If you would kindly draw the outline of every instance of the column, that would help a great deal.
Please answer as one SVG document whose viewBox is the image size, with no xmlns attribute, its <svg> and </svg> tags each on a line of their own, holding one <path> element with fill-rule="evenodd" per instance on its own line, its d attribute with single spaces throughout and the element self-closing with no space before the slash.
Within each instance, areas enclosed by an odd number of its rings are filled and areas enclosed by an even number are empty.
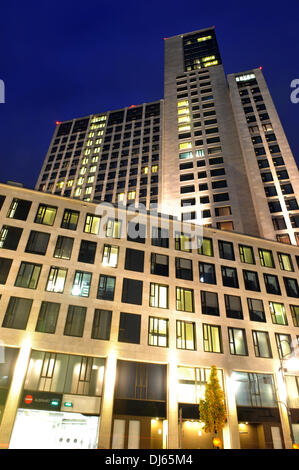
<svg viewBox="0 0 299 470">
<path fill-rule="evenodd" d="M 116 373 L 117 358 L 115 353 L 111 352 L 108 356 L 106 363 L 105 370 L 105 378 L 103 394 L 102 398 L 101 411 L 99 431 L 98 449 L 110 449 L 111 431 L 113 414 L 114 392 Z"/>
<path fill-rule="evenodd" d="M 226 390 L 227 420 L 227 424 L 223 430 L 223 445 L 225 449 L 240 449 L 240 442 L 238 421 L 237 410 L 235 395 L 234 383 L 231 377 L 231 371 L 224 373 L 225 376 Z"/>
<path fill-rule="evenodd" d="M 167 408 L 168 432 L 168 449 L 179 449 L 178 428 L 178 412 L 177 389 L 177 362 L 174 353 L 170 354 L 168 369 L 168 385 Z"/>
</svg>

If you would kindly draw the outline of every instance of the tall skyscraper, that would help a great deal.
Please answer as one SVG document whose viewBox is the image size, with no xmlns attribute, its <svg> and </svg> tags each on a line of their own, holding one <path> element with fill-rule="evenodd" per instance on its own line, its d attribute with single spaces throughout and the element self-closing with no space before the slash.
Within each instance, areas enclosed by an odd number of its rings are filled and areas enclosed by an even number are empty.
<svg viewBox="0 0 299 470">
<path fill-rule="evenodd" d="M 299 251 L 298 171 L 260 68 L 225 76 L 213 27 L 165 39 L 165 99 L 58 123 L 34 191 L 20 185 L 0 184 L 0 382 L 0 448 L 47 448 L 178 449 L 212 448 L 212 433 L 205 433 L 198 407 L 214 364 L 224 397 L 228 417 L 219 436 L 223 449 L 260 449 L 289 448 L 299 440 L 299 364 L 298 355 L 299 301 Z"/>
</svg>

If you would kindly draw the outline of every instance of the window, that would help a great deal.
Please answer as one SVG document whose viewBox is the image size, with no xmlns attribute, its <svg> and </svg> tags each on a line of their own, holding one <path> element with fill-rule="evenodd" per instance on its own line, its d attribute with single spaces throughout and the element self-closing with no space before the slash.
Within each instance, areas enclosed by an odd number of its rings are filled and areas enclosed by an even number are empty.
<svg viewBox="0 0 299 470">
<path fill-rule="evenodd" d="M 98 235 L 100 230 L 100 225 L 101 217 L 90 214 L 87 214 L 85 222 L 84 231 L 86 233 L 88 233 Z"/>
<path fill-rule="evenodd" d="M 21 287 L 25 288 L 36 289 L 37 287 L 38 282 L 42 266 L 43 265 L 24 262 L 21 262 L 21 263 L 15 283 L 16 288 L 17 287 Z"/>
<path fill-rule="evenodd" d="M 10 299 L 6 311 L 2 325 L 2 327 L 18 329 L 26 329 L 28 319 L 33 301 L 30 299 L 21 298 L 17 297 L 10 297 Z"/>
<path fill-rule="evenodd" d="M 94 339 L 105 340 L 109 340 L 110 338 L 111 323 L 112 313 L 111 311 L 100 309 L 95 309 L 93 322 L 92 329 L 91 338 Z"/>
<path fill-rule="evenodd" d="M 299 305 L 290 305 L 290 308 L 294 325 L 295 326 L 299 326 Z"/>
<path fill-rule="evenodd" d="M 117 267 L 118 261 L 119 247 L 117 246 L 111 245 L 107 245 L 105 244 L 103 248 L 103 255 L 102 262 L 103 266 L 108 266 L 113 268 Z"/>
<path fill-rule="evenodd" d="M 273 258 L 272 251 L 263 249 L 258 249 L 259 253 L 261 265 L 265 267 L 275 268 L 274 260 Z"/>
<path fill-rule="evenodd" d="M 63 216 L 63 218 L 61 224 L 61 228 L 63 228 L 71 230 L 76 230 L 79 218 L 79 213 L 80 212 L 69 209 L 65 209 Z"/>
<path fill-rule="evenodd" d="M 151 244 L 154 246 L 169 248 L 169 233 L 168 229 L 166 229 L 158 227 L 152 227 L 152 235 Z"/>
<path fill-rule="evenodd" d="M 239 296 L 227 295 L 226 293 L 224 296 L 226 311 L 226 315 L 228 318 L 243 319 L 243 315 L 241 299 Z"/>
<path fill-rule="evenodd" d="M 11 204 L 8 212 L 7 215 L 8 218 L 16 219 L 25 221 L 26 220 L 30 210 L 32 202 L 15 198 L 14 198 Z"/>
<path fill-rule="evenodd" d="M 55 223 L 54 222 L 56 216 L 57 208 L 55 207 L 49 206 L 42 204 L 40 204 L 34 222 L 37 223 L 51 226 Z"/>
<path fill-rule="evenodd" d="M 164 308 L 168 308 L 168 286 L 155 283 L 150 283 L 150 295 L 149 304 L 151 307 Z"/>
<path fill-rule="evenodd" d="M 163 276 L 168 276 L 169 274 L 169 256 L 165 255 L 153 253 L 151 255 L 151 274 L 155 274 Z"/>
<path fill-rule="evenodd" d="M 175 258 L 176 278 L 181 279 L 189 280 L 193 281 L 193 275 L 192 260 L 188 259 L 180 258 Z"/>
<path fill-rule="evenodd" d="M 240 254 L 241 262 L 249 264 L 255 264 L 255 261 L 253 249 L 252 247 L 243 245 L 239 245 L 239 250 Z"/>
<path fill-rule="evenodd" d="M 106 237 L 110 237 L 119 239 L 121 236 L 121 231 L 122 221 L 114 219 L 108 219 L 107 225 L 106 228 Z"/>
<path fill-rule="evenodd" d="M 64 335 L 70 336 L 81 337 L 83 336 L 83 332 L 84 328 L 86 313 L 86 307 L 77 306 L 69 305 L 67 315 L 64 331 Z"/>
<path fill-rule="evenodd" d="M 67 269 L 56 267 L 51 267 L 50 270 L 48 278 L 46 287 L 46 291 L 50 292 L 61 293 L 63 292 L 66 278 L 67 274 Z"/>
<path fill-rule="evenodd" d="M 210 263 L 199 262 L 199 278 L 200 282 L 205 283 L 212 284 L 216 284 L 216 280 L 215 265 Z"/>
<path fill-rule="evenodd" d="M 201 298 L 202 314 L 212 315 L 215 316 L 219 316 L 220 314 L 219 312 L 218 295 L 217 293 L 205 291 L 201 291 Z"/>
<path fill-rule="evenodd" d="M 272 319 L 272 323 L 282 325 L 288 325 L 287 321 L 285 309 L 284 304 L 270 301 L 269 304 Z"/>
<path fill-rule="evenodd" d="M 25 250 L 25 252 L 30 253 L 41 255 L 45 255 L 47 250 L 48 244 L 50 238 L 50 234 L 41 232 L 33 231 L 31 231 L 29 236 Z"/>
<path fill-rule="evenodd" d="M 235 390 L 236 390 L 235 394 L 237 406 L 262 407 L 269 407 L 273 408 L 278 406 L 274 383 L 272 374 L 264 374 L 241 372 L 233 371 L 232 376 L 233 381 L 236 387 Z"/>
<path fill-rule="evenodd" d="M 283 278 L 287 296 L 292 297 L 299 298 L 299 291 L 297 279 L 289 278 L 285 277 Z"/>
<path fill-rule="evenodd" d="M 97 294 L 97 298 L 103 300 L 114 300 L 114 295 L 116 279 L 115 277 L 105 275 L 101 274 L 99 280 L 98 290 Z"/>
<path fill-rule="evenodd" d="M 258 273 L 254 271 L 243 270 L 243 274 L 245 289 L 259 292 L 260 290 L 260 286 L 259 282 Z"/>
<path fill-rule="evenodd" d="M 281 359 L 288 356 L 292 353 L 293 349 L 292 346 L 291 337 L 289 334 L 285 334 L 275 333 L 276 342 L 279 355 Z"/>
<path fill-rule="evenodd" d="M 250 320 L 255 321 L 262 322 L 266 322 L 265 313 L 263 303 L 263 301 L 259 299 L 255 299 L 249 298 L 247 299 L 249 312 Z"/>
<path fill-rule="evenodd" d="M 142 251 L 128 248 L 126 249 L 125 264 L 125 269 L 138 272 L 143 272 L 144 270 L 144 252 Z"/>
<path fill-rule="evenodd" d="M 12 262 L 14 260 L 5 258 L 0 258 L 0 284 L 5 284 L 12 264 Z"/>
<path fill-rule="evenodd" d="M 121 342 L 139 344 L 140 342 L 140 333 L 141 319 L 141 315 L 120 312 L 120 317 L 119 330 L 118 341 Z"/>
<path fill-rule="evenodd" d="M 280 295 L 281 295 L 280 285 L 279 284 L 278 277 L 274 275 L 264 274 L 264 278 L 266 289 L 267 292 L 271 294 Z"/>
<path fill-rule="evenodd" d="M 223 241 L 219 240 L 218 242 L 219 246 L 219 253 L 220 257 L 224 259 L 235 260 L 235 258 L 233 244 L 230 242 Z"/>
<path fill-rule="evenodd" d="M 271 346 L 270 343 L 269 336 L 268 332 L 260 331 L 256 331 L 252 331 L 255 355 L 256 357 L 267 358 L 271 358 L 272 356 Z"/>
<path fill-rule="evenodd" d="M 222 348 L 221 327 L 219 326 L 207 324 L 203 324 L 203 333 L 204 351 L 207 352 L 222 353 Z"/>
<path fill-rule="evenodd" d="M 209 256 L 213 256 L 213 243 L 212 239 L 204 237 L 198 237 L 198 253 L 202 255 Z"/>
<path fill-rule="evenodd" d="M 53 257 L 63 259 L 69 260 L 71 257 L 74 239 L 69 237 L 61 236 L 59 236 L 58 235 Z"/>
<path fill-rule="evenodd" d="M 229 341 L 230 353 L 233 355 L 240 355 L 244 356 L 248 355 L 247 347 L 245 330 L 244 329 L 228 327 L 228 333 Z"/>
<path fill-rule="evenodd" d="M 178 250 L 182 251 L 191 252 L 191 239 L 190 235 L 177 232 L 175 234 L 175 249 Z"/>
<path fill-rule="evenodd" d="M 92 274 L 88 272 L 78 271 L 76 271 L 73 283 L 71 294 L 75 296 L 77 296 L 88 297 L 90 289 L 91 283 Z"/>
<path fill-rule="evenodd" d="M 194 300 L 193 289 L 190 289 L 186 288 L 176 287 L 176 310 L 181 311 L 190 312 L 194 312 Z"/>
<path fill-rule="evenodd" d="M 177 319 L 176 326 L 176 334 L 177 348 L 180 349 L 195 350 L 195 323 L 178 320 Z"/>
<path fill-rule="evenodd" d="M 88 240 L 82 240 L 80 246 L 79 254 L 78 257 L 78 261 L 80 262 L 92 264 L 94 263 L 94 261 L 96 250 L 97 245 L 96 242 L 86 241 Z"/>
<path fill-rule="evenodd" d="M 142 300 L 143 282 L 138 280 L 125 278 L 123 279 L 122 298 L 121 302 L 126 303 L 138 305 L 142 305 Z"/>
<path fill-rule="evenodd" d="M 236 268 L 234 268 L 226 266 L 221 266 L 222 276 L 223 286 L 230 287 L 238 288 L 239 286 L 237 272 Z"/>
<path fill-rule="evenodd" d="M 127 231 L 128 229 L 127 236 L 127 240 L 140 243 L 145 243 L 146 233 L 146 225 L 144 224 L 137 223 L 133 221 L 129 221 L 128 224 Z"/>
<path fill-rule="evenodd" d="M 168 321 L 169 320 L 155 317 L 149 317 L 149 321 L 148 344 L 151 346 L 169 347 L 168 346 Z"/>
<path fill-rule="evenodd" d="M 4 225 L 3 226 L 0 233 L 0 248 L 2 248 L 12 250 L 16 250 L 18 246 L 19 242 L 23 229 L 15 227 Z"/>
<path fill-rule="evenodd" d="M 43 301 L 41 305 L 35 331 L 44 333 L 55 334 L 56 327 L 60 306 L 60 304 L 51 302 Z"/>
</svg>

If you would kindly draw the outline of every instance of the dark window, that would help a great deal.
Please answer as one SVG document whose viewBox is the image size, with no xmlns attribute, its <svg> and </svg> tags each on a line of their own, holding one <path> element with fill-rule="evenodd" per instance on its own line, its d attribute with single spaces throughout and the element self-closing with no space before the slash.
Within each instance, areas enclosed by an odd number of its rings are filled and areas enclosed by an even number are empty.
<svg viewBox="0 0 299 470">
<path fill-rule="evenodd" d="M 46 333 L 55 334 L 56 327 L 60 306 L 60 304 L 51 302 L 43 301 L 41 305 L 35 331 Z"/>
<path fill-rule="evenodd" d="M 175 258 L 176 278 L 181 279 L 189 280 L 193 281 L 193 275 L 192 260 L 188 259 L 180 258 Z"/>
<path fill-rule="evenodd" d="M 54 251 L 54 255 L 52 255 L 56 258 L 59 258 L 69 260 L 71 257 L 74 239 L 69 237 L 61 236 L 59 235 L 57 238 L 56 246 Z"/>
<path fill-rule="evenodd" d="M 228 330 L 229 343 L 230 349 L 230 353 L 233 355 L 238 355 L 247 356 L 248 354 L 247 344 L 246 339 L 246 334 L 244 329 L 237 328 L 233 328 L 229 327 Z"/>
<path fill-rule="evenodd" d="M 292 297 L 299 298 L 299 291 L 297 279 L 284 277 L 285 278 L 283 278 L 287 295 L 287 296 Z"/>
<path fill-rule="evenodd" d="M 83 336 L 83 332 L 84 328 L 86 313 L 86 307 L 70 305 L 69 304 L 68 311 L 64 331 L 64 335 L 70 336 L 81 337 Z"/>
<path fill-rule="evenodd" d="M 236 268 L 234 268 L 226 266 L 222 266 L 221 268 L 222 274 L 222 278 L 223 284 L 224 286 L 238 288 L 239 286 L 237 272 Z"/>
<path fill-rule="evenodd" d="M 24 262 L 22 262 L 19 269 L 15 284 L 16 287 L 21 287 L 25 288 L 36 289 L 37 287 L 38 282 L 42 266 L 43 265 Z"/>
<path fill-rule="evenodd" d="M 70 209 L 65 209 L 63 216 L 63 218 L 61 224 L 61 228 L 63 228 L 71 230 L 76 230 L 79 218 L 79 213 L 78 211 L 74 211 Z"/>
<path fill-rule="evenodd" d="M 199 270 L 200 282 L 204 283 L 215 284 L 216 284 L 216 280 L 215 265 L 210 263 L 199 262 Z"/>
<path fill-rule="evenodd" d="M 45 255 L 50 237 L 50 234 L 42 232 L 32 231 L 31 230 L 25 250 L 25 252 L 37 254 L 41 255 Z"/>
<path fill-rule="evenodd" d="M 0 211 L 2 207 L 5 200 L 5 196 L 1 195 L 0 196 Z"/>
<path fill-rule="evenodd" d="M 213 197 L 214 202 L 219 202 L 229 200 L 229 194 L 227 193 L 222 193 L 218 194 L 214 194 Z"/>
<path fill-rule="evenodd" d="M 126 249 L 125 264 L 125 269 L 139 272 L 143 272 L 144 270 L 144 252 L 142 251 L 128 248 Z"/>
<path fill-rule="evenodd" d="M 118 341 L 121 342 L 140 344 L 140 333 L 141 319 L 141 315 L 120 312 L 120 317 L 119 330 Z"/>
<path fill-rule="evenodd" d="M 122 302 L 131 304 L 142 305 L 142 300 L 143 282 L 138 280 L 125 278 L 123 279 L 122 296 Z"/>
<path fill-rule="evenodd" d="M 274 275 L 264 274 L 264 278 L 266 289 L 267 292 L 271 294 L 280 295 L 281 295 L 280 285 L 279 284 L 278 277 Z"/>
<path fill-rule="evenodd" d="M 219 251 L 220 257 L 224 259 L 235 260 L 234 250 L 233 245 L 233 243 L 219 240 L 218 242 L 219 246 Z"/>
<path fill-rule="evenodd" d="M 151 274 L 155 274 L 163 276 L 168 276 L 169 274 L 169 256 L 165 255 L 153 253 L 151 255 Z"/>
<path fill-rule="evenodd" d="M 15 198 L 14 198 L 12 202 L 8 212 L 7 215 L 8 218 L 11 218 L 25 221 L 26 220 L 31 207 L 32 202 Z"/>
<path fill-rule="evenodd" d="M 12 250 L 16 250 L 22 233 L 23 229 L 15 227 L 4 225 L 1 230 L 0 235 L 0 248 L 2 248 Z"/>
<path fill-rule="evenodd" d="M 80 262 L 93 264 L 95 256 L 97 244 L 98 243 L 85 240 L 81 241 L 80 249 L 78 257 L 78 261 Z"/>
<path fill-rule="evenodd" d="M 110 334 L 111 324 L 112 312 L 107 310 L 97 309 L 95 309 L 91 337 L 92 339 L 107 340 L 111 339 L 110 338 Z"/>
<path fill-rule="evenodd" d="M 21 298 L 17 297 L 10 297 L 7 309 L 3 320 L 2 327 L 18 329 L 26 329 L 28 319 L 33 301 L 30 299 Z"/>
<path fill-rule="evenodd" d="M 250 290 L 256 291 L 260 291 L 260 287 L 259 280 L 257 272 L 253 271 L 243 270 L 243 275 L 245 287 L 245 289 Z"/>
<path fill-rule="evenodd" d="M 4 258 L 0 258 L 0 284 L 5 284 L 10 270 L 11 266 L 13 260 L 11 259 Z"/>
<path fill-rule="evenodd" d="M 247 299 L 250 318 L 250 320 L 255 321 L 262 322 L 266 322 L 265 313 L 263 303 L 263 301 L 259 299 L 255 299 L 249 298 Z"/>
<path fill-rule="evenodd" d="M 243 319 L 243 315 L 241 299 L 239 296 L 228 295 L 226 294 L 224 295 L 226 311 L 226 315 L 228 318 Z"/>
<path fill-rule="evenodd" d="M 115 277 L 100 274 L 97 296 L 97 298 L 103 300 L 114 300 L 114 295 L 116 279 Z"/>
<path fill-rule="evenodd" d="M 152 237 L 151 242 L 153 246 L 157 246 L 167 248 L 169 247 L 169 233 L 168 229 L 166 229 L 158 227 L 152 227 Z"/>
<path fill-rule="evenodd" d="M 218 294 L 213 292 L 203 291 L 201 291 L 201 298 L 202 314 L 204 314 L 218 316 L 220 315 L 219 310 L 218 298 Z"/>
</svg>

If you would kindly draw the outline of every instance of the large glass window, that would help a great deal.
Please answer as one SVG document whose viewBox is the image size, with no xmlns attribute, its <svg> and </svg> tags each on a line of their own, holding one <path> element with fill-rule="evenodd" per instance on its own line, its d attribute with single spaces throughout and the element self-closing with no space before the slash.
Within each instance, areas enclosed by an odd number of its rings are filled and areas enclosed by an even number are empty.
<svg viewBox="0 0 299 470">
<path fill-rule="evenodd" d="M 226 316 L 229 318 L 243 319 L 243 316 L 241 299 L 239 296 L 227 295 L 226 293 L 224 296 L 226 311 Z"/>
<path fill-rule="evenodd" d="M 0 258 L 0 284 L 5 284 L 7 280 L 12 263 L 13 260 L 11 259 L 4 258 Z"/>
<path fill-rule="evenodd" d="M 80 246 L 80 248 L 78 256 L 78 261 L 80 262 L 93 264 L 94 262 L 97 244 L 96 242 L 86 241 L 88 240 L 82 240 Z"/>
<path fill-rule="evenodd" d="M 275 266 L 272 251 L 270 250 L 262 249 L 257 250 L 259 251 L 260 261 L 262 266 L 271 268 L 275 268 Z"/>
<path fill-rule="evenodd" d="M 181 311 L 190 312 L 194 312 L 194 300 L 193 289 L 189 289 L 180 287 L 176 287 L 176 310 Z"/>
<path fill-rule="evenodd" d="M 21 263 L 15 283 L 15 287 L 20 287 L 32 289 L 36 289 L 37 287 L 38 282 L 42 266 L 43 265 L 24 262 L 21 262 Z"/>
<path fill-rule="evenodd" d="M 299 326 L 299 305 L 290 305 L 291 312 L 293 320 L 294 326 Z"/>
<path fill-rule="evenodd" d="M 151 256 L 151 274 L 156 274 L 162 276 L 168 276 L 169 274 L 169 258 L 167 255 L 152 253 Z"/>
<path fill-rule="evenodd" d="M 25 252 L 30 253 L 41 255 L 45 255 L 47 250 L 48 244 L 50 238 L 50 234 L 42 232 L 35 231 L 31 231 L 29 236 L 25 250 Z"/>
<path fill-rule="evenodd" d="M 280 295 L 281 295 L 280 285 L 279 284 L 278 277 L 275 275 L 264 274 L 264 278 L 266 289 L 267 292 L 271 294 Z"/>
<path fill-rule="evenodd" d="M 141 315 L 120 312 L 120 317 L 119 330 L 118 341 L 120 342 L 140 344 L 140 341 Z"/>
<path fill-rule="evenodd" d="M 111 322 L 112 316 L 112 311 L 105 310 L 101 309 L 95 309 L 91 336 L 92 339 L 107 340 L 111 339 L 110 338 Z"/>
<path fill-rule="evenodd" d="M 273 376 L 269 374 L 264 374 L 241 372 L 233 371 L 232 378 L 234 382 L 235 390 L 235 395 L 237 406 L 264 407 L 277 407 L 277 399 L 276 397 Z"/>
<path fill-rule="evenodd" d="M 80 212 L 69 209 L 65 209 L 63 216 L 63 218 L 61 224 L 61 228 L 67 229 L 70 230 L 76 230 L 79 218 L 79 213 Z"/>
<path fill-rule="evenodd" d="M 154 317 L 149 317 L 148 344 L 152 346 L 168 347 L 168 320 L 166 319 Z"/>
<path fill-rule="evenodd" d="M 251 264 L 255 264 L 255 261 L 253 249 L 252 247 L 243 245 L 239 245 L 239 249 L 241 261 L 244 263 Z"/>
<path fill-rule="evenodd" d="M 299 298 L 299 289 L 297 279 L 293 278 L 287 278 L 285 277 L 283 278 L 287 296 L 292 297 Z"/>
<path fill-rule="evenodd" d="M 270 301 L 269 304 L 273 324 L 287 325 L 287 319 L 284 304 Z"/>
<path fill-rule="evenodd" d="M 87 214 L 85 222 L 84 231 L 84 232 L 92 234 L 98 235 L 100 230 L 100 224 L 101 218 L 102 217 L 91 214 Z"/>
<path fill-rule="evenodd" d="M 177 348 L 180 349 L 194 350 L 196 349 L 195 344 L 195 324 L 196 323 L 179 320 L 177 320 L 176 325 L 177 344 Z"/>
<path fill-rule="evenodd" d="M 226 266 L 221 266 L 222 276 L 223 286 L 237 288 L 239 287 L 237 271 L 237 269 L 235 268 L 230 267 Z"/>
<path fill-rule="evenodd" d="M 23 229 L 16 227 L 4 225 L 3 226 L 0 232 L 0 248 L 12 250 L 16 250 L 18 246 L 19 242 Z"/>
<path fill-rule="evenodd" d="M 128 248 L 126 248 L 125 263 L 125 269 L 138 272 L 143 272 L 144 270 L 144 251 Z"/>
<path fill-rule="evenodd" d="M 103 255 L 102 262 L 103 266 L 116 267 L 117 267 L 118 261 L 119 247 L 114 245 L 107 245 L 105 244 L 103 248 Z"/>
<path fill-rule="evenodd" d="M 72 289 L 71 294 L 75 296 L 89 297 L 89 294 L 91 284 L 92 274 L 88 272 L 78 271 L 78 269 L 75 273 Z"/>
<path fill-rule="evenodd" d="M 151 242 L 153 246 L 155 246 L 167 248 L 169 247 L 169 233 L 168 229 L 157 227 L 152 227 L 152 237 Z"/>
<path fill-rule="evenodd" d="M 287 271 L 294 271 L 294 269 L 291 257 L 289 254 L 279 253 L 278 254 L 279 261 L 280 267 L 281 269 Z"/>
<path fill-rule="evenodd" d="M 215 265 L 210 263 L 199 262 L 199 278 L 200 282 L 205 283 L 212 284 L 216 284 L 216 280 Z"/>
<path fill-rule="evenodd" d="M 218 295 L 217 293 L 205 291 L 201 291 L 201 296 L 202 314 L 212 315 L 217 316 L 219 316 L 219 312 Z"/>
<path fill-rule="evenodd" d="M 16 219 L 25 221 L 26 220 L 30 210 L 32 202 L 30 201 L 14 198 L 11 204 L 8 212 L 7 215 L 8 218 Z"/>
<path fill-rule="evenodd" d="M 213 256 L 213 243 L 212 239 L 204 237 L 198 237 L 198 253 L 202 255 L 209 256 Z"/>
<path fill-rule="evenodd" d="M 210 374 L 210 369 L 206 368 L 198 368 L 180 366 L 177 368 L 178 382 L 178 403 L 189 403 L 198 404 L 200 399 L 204 399 L 205 393 L 205 388 L 206 384 L 209 380 Z M 219 368 L 217 371 L 217 376 L 221 387 L 223 390 L 223 377 L 222 372 Z"/>
<path fill-rule="evenodd" d="M 121 238 L 121 231 L 122 221 L 115 219 L 110 219 L 112 218 L 108 219 L 106 229 L 106 237 L 117 238 L 117 239 Z"/>
<path fill-rule="evenodd" d="M 265 313 L 263 303 L 263 301 L 259 299 L 255 299 L 249 298 L 247 299 L 248 303 L 248 306 L 250 318 L 253 321 L 266 322 Z"/>
<path fill-rule="evenodd" d="M 182 251 L 191 252 L 191 237 L 189 234 L 185 234 L 177 232 L 175 234 L 175 249 L 178 250 Z"/>
<path fill-rule="evenodd" d="M 63 259 L 70 260 L 71 256 L 74 240 L 73 238 L 62 236 L 58 236 L 57 239 L 53 257 Z"/>
<path fill-rule="evenodd" d="M 143 282 L 139 280 L 125 278 L 123 279 L 122 298 L 122 302 L 125 303 L 133 304 L 138 305 L 142 305 Z"/>
<path fill-rule="evenodd" d="M 275 333 L 276 342 L 279 355 L 280 358 L 288 357 L 292 352 L 293 350 L 291 339 L 291 336 L 288 334 Z"/>
<path fill-rule="evenodd" d="M 192 260 L 188 259 L 180 258 L 175 258 L 176 278 L 181 279 L 189 280 L 193 281 L 193 275 Z"/>
<path fill-rule="evenodd" d="M 233 243 L 225 241 L 220 240 L 218 241 L 219 247 L 219 252 L 220 258 L 231 260 L 235 260 L 234 250 Z"/>
<path fill-rule="evenodd" d="M 258 273 L 254 271 L 243 270 L 243 274 L 245 289 L 259 292 L 260 290 L 260 286 L 259 282 Z"/>
<path fill-rule="evenodd" d="M 115 277 L 105 275 L 101 274 L 99 280 L 98 290 L 97 294 L 97 298 L 103 300 L 114 300 L 114 295 L 116 279 Z"/>
</svg>

